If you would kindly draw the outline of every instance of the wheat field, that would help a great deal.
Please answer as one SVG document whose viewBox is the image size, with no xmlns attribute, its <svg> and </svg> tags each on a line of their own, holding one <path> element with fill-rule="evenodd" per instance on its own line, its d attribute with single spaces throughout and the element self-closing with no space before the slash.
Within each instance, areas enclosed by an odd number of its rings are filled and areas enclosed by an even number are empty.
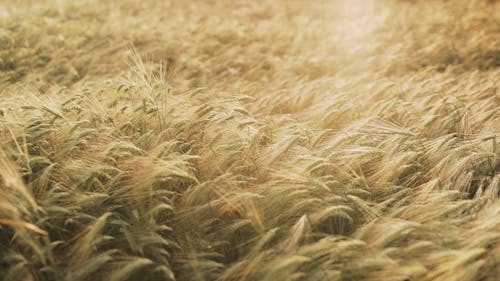
<svg viewBox="0 0 500 281">
<path fill-rule="evenodd" d="M 185 0 L 30 0 L 0 1 L 0 280 L 107 281 L 132 280 L 225 281 L 361 280 L 384 281 L 494 281 L 500 278 L 500 1 L 482 0 L 313 0 Z"/>
</svg>

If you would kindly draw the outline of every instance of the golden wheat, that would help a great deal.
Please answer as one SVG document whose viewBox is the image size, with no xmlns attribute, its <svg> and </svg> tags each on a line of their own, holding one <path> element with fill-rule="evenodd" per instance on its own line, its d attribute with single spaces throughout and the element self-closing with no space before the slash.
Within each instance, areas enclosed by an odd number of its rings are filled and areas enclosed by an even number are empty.
<svg viewBox="0 0 500 281">
<path fill-rule="evenodd" d="M 0 2 L 0 280 L 9 280 L 369 280 L 421 280 L 494 281 L 500 276 L 500 96 L 498 89 L 500 74 L 500 9 L 498 0 L 421 1 L 265 0 L 251 2 L 223 0 L 162 1 L 20 0 Z"/>
</svg>

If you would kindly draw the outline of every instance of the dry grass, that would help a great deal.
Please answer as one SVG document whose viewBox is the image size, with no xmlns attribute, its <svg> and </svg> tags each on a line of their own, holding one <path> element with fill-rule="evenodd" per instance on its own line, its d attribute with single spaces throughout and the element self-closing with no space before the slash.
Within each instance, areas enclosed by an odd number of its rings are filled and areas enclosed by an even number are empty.
<svg viewBox="0 0 500 281">
<path fill-rule="evenodd" d="M 500 276 L 500 94 L 498 90 L 500 74 L 500 7 L 498 1 L 342 1 L 338 0 L 174 1 L 21 0 L 0 2 L 0 280 L 222 280 L 421 280 L 494 281 Z"/>
</svg>

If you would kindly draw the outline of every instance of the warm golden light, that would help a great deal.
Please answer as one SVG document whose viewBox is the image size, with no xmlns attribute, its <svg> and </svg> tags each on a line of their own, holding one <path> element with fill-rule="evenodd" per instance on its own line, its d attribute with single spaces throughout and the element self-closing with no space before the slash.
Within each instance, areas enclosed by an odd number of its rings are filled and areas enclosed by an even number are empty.
<svg viewBox="0 0 500 281">
<path fill-rule="evenodd" d="M 499 1 L 481 0 L 251 0 L 17 0 L 0 2 L 0 280 L 43 281 L 166 281 L 332 281 L 497 281 L 500 275 L 500 68 Z"/>
</svg>

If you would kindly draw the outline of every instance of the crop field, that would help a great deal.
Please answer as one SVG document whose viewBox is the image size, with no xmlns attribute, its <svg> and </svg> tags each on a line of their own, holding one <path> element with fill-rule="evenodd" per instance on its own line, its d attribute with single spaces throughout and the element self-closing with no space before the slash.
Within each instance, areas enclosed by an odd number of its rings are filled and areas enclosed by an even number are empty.
<svg viewBox="0 0 500 281">
<path fill-rule="evenodd" d="M 210 281 L 365 281 L 500 281 L 500 0 L 255 0 L 0 0 L 0 281 Z"/>
</svg>

